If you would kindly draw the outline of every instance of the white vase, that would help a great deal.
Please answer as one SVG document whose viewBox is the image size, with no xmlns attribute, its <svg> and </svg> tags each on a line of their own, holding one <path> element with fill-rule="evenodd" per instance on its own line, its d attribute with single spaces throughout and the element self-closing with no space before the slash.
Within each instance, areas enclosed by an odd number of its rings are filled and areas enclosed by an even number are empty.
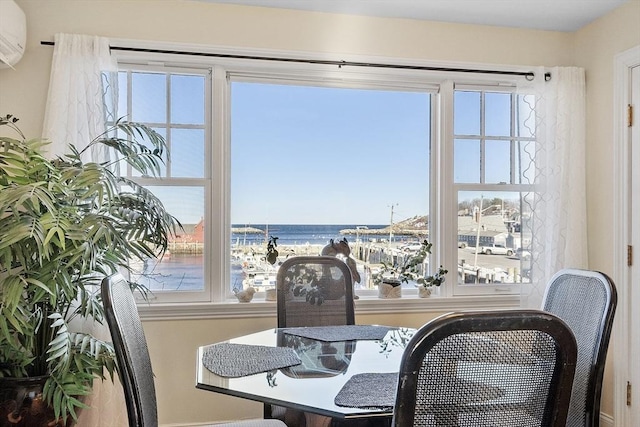
<svg viewBox="0 0 640 427">
<path fill-rule="evenodd" d="M 394 286 L 386 283 L 382 283 L 378 285 L 379 291 L 378 296 L 382 299 L 396 298 L 400 298 L 401 296 L 402 287 L 398 285 L 399 286 Z"/>
<path fill-rule="evenodd" d="M 420 286 L 418 289 L 418 294 L 420 298 L 429 298 L 431 295 L 432 291 L 433 290 L 429 287 Z"/>
<path fill-rule="evenodd" d="M 268 301 L 276 301 L 277 298 L 276 289 L 274 288 L 270 289 L 266 289 L 265 294 L 265 300 Z"/>
</svg>

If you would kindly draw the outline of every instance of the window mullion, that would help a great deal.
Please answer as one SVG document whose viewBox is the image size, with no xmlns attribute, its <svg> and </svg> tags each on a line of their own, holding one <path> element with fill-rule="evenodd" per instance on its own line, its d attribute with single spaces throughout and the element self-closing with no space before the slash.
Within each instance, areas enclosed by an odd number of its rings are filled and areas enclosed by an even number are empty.
<svg viewBox="0 0 640 427">
<path fill-rule="evenodd" d="M 210 179 L 212 183 L 210 196 L 209 217 L 211 225 L 209 233 L 211 255 L 209 265 L 211 266 L 209 279 L 211 287 L 211 297 L 213 301 L 225 301 L 230 295 L 228 283 L 231 277 L 230 268 L 230 252 L 227 242 L 231 242 L 230 201 L 230 140 L 230 96 L 229 91 L 230 85 L 226 68 L 219 66 L 214 66 L 211 81 L 211 126 Z"/>
<path fill-rule="evenodd" d="M 431 161 L 433 166 L 431 193 L 431 214 L 435 214 L 436 221 L 430 221 L 430 232 L 434 233 L 430 238 L 436 249 L 431 261 L 433 266 L 443 265 L 450 273 L 448 278 L 453 286 L 444 286 L 441 291 L 442 296 L 453 296 L 454 292 L 453 287 L 457 285 L 457 280 L 451 280 L 452 275 L 457 275 L 456 271 L 457 249 L 454 239 L 449 236 L 457 236 L 457 196 L 455 192 L 447 190 L 453 187 L 454 179 L 454 172 L 453 167 L 446 167 L 454 164 L 454 86 L 452 81 L 447 81 L 442 84 L 438 95 L 439 109 L 438 133 L 436 138 L 432 141 L 432 145 L 436 150 L 432 155 Z"/>
</svg>

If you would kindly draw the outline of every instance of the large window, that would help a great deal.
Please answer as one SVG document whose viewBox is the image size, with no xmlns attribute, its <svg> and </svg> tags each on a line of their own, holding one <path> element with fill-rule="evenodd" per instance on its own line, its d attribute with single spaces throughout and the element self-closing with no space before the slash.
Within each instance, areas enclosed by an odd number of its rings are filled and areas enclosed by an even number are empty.
<svg viewBox="0 0 640 427">
<path fill-rule="evenodd" d="M 474 86 L 462 86 L 446 77 L 430 77 L 413 72 L 365 70 L 356 72 L 337 69 L 317 71 L 314 67 L 194 58 L 192 63 L 157 61 L 160 65 L 136 65 L 134 60 L 121 64 L 118 115 L 152 126 L 166 138 L 170 150 L 160 177 L 134 176 L 124 167 L 122 173 L 153 190 L 185 227 L 171 242 L 168 255 L 158 262 L 150 260 L 138 266 L 158 302 L 221 302 L 233 299 L 233 291 L 250 285 L 258 290 L 258 301 L 275 283 L 276 268 L 288 256 L 318 253 L 331 240 L 347 239 L 362 280 L 356 284 L 356 293 L 364 297 L 377 294 L 372 277 L 384 263 L 400 262 L 417 250 L 425 237 L 434 243 L 432 256 L 421 266 L 424 274 L 433 273 L 441 263 L 449 270 L 444 296 L 518 291 L 518 284 L 529 280 L 531 225 L 529 221 L 535 135 L 527 118 L 532 111 L 531 99 L 504 86 L 481 80 Z M 279 256 L 273 264 L 266 261 L 268 239 L 277 237 Z M 415 284 L 409 282 L 403 295 L 415 295 Z"/>
<path fill-rule="evenodd" d="M 294 255 L 316 255 L 332 240 L 348 239 L 361 279 L 355 286 L 358 292 L 375 289 L 371 272 L 381 267 L 381 261 L 406 254 L 406 248 L 415 246 L 428 235 L 430 149 L 432 122 L 432 92 L 394 89 L 373 85 L 361 88 L 318 86 L 318 82 L 284 84 L 272 79 L 264 79 L 259 82 L 231 81 L 231 221 L 235 231 L 232 236 L 231 286 L 251 285 L 261 291 L 274 286 L 278 265 L 287 257 Z M 273 265 L 266 261 L 266 247 L 269 236 L 276 237 L 280 256 Z"/>
</svg>

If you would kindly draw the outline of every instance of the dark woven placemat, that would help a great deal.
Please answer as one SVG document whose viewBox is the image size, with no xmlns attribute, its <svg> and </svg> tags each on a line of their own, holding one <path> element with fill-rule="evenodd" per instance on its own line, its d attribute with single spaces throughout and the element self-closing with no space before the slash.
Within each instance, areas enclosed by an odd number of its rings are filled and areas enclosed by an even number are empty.
<svg viewBox="0 0 640 427">
<path fill-rule="evenodd" d="M 288 328 L 283 331 L 287 334 L 299 336 L 316 340 L 328 342 L 332 342 L 356 340 L 379 340 L 384 338 L 388 331 L 395 328 L 385 326 L 369 325 L 342 325 L 340 326 L 328 326 L 308 327 Z"/>
<path fill-rule="evenodd" d="M 335 397 L 334 401 L 337 406 L 364 408 L 390 408 L 394 406 L 398 379 L 398 373 L 364 373 L 352 376 Z"/>
<path fill-rule="evenodd" d="M 210 346 L 206 349 L 203 355 L 203 363 L 206 368 L 215 374 L 226 377 L 240 377 L 300 364 L 301 360 L 292 348 L 226 343 L 221 343 Z"/>
</svg>

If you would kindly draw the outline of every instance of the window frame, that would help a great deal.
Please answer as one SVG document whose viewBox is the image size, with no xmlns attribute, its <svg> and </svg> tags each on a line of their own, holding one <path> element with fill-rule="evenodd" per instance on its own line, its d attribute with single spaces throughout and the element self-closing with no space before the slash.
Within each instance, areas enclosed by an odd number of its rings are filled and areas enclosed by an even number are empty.
<svg viewBox="0 0 640 427">
<path fill-rule="evenodd" d="M 454 166 L 454 147 L 457 137 L 454 130 L 454 120 L 452 119 L 447 128 L 448 134 L 441 143 L 445 143 L 445 151 L 449 151 L 447 158 L 450 163 L 444 163 L 451 165 L 451 173 L 447 175 L 449 188 L 451 189 L 452 200 L 450 205 L 452 210 L 449 214 L 441 213 L 448 218 L 452 218 L 451 231 L 457 236 L 458 193 L 462 191 L 469 192 L 517 192 L 522 195 L 536 191 L 533 183 L 515 183 L 516 171 L 512 170 L 515 165 L 514 154 L 514 146 L 510 147 L 510 177 L 511 183 L 486 183 L 484 169 L 486 162 L 486 154 L 482 148 L 480 155 L 481 168 L 480 183 L 456 183 L 453 172 Z M 511 145 L 518 140 L 535 141 L 535 137 L 520 137 L 516 135 L 517 117 L 517 102 L 512 98 L 522 94 L 517 85 L 495 84 L 461 83 L 451 81 L 449 89 L 451 93 L 451 105 L 447 105 L 453 119 L 455 91 L 474 91 L 511 94 L 510 113 L 510 136 L 492 137 L 486 135 L 483 123 L 485 114 L 483 98 L 481 94 L 480 119 L 480 135 L 468 136 L 468 139 L 479 139 L 482 146 L 489 140 L 504 140 L 509 141 Z M 520 295 L 522 283 L 495 283 L 471 286 L 459 283 L 456 276 L 452 289 L 453 296 L 492 295 Z M 457 271 L 457 239 L 444 239 L 453 246 L 447 253 L 456 262 L 453 266 L 449 262 L 449 271 Z"/>
<path fill-rule="evenodd" d="M 199 68 L 160 64 L 143 64 L 127 62 L 118 62 L 118 73 L 127 72 L 127 98 L 126 103 L 127 119 L 131 121 L 132 104 L 132 93 L 131 77 L 133 72 L 165 74 L 169 76 L 174 75 L 195 75 L 204 77 L 204 155 L 205 155 L 203 177 L 199 178 L 166 176 L 154 177 L 131 176 L 131 167 L 127 164 L 127 170 L 123 175 L 137 184 L 148 187 L 202 187 L 205 195 L 204 210 L 203 214 L 206 219 L 212 215 L 211 204 L 207 203 L 208 197 L 214 185 L 212 180 L 210 163 L 212 146 L 206 142 L 211 140 L 211 127 L 209 118 L 211 117 L 211 100 L 209 95 L 211 91 L 211 71 L 210 67 Z M 206 279 L 211 276 L 211 268 L 209 263 L 203 262 L 203 290 L 199 291 L 157 292 L 151 292 L 144 296 L 138 295 L 138 300 L 153 303 L 177 303 L 184 304 L 201 302 L 210 300 L 211 288 L 212 283 Z M 170 130 L 175 129 L 196 129 L 201 127 L 194 125 L 180 125 L 176 127 L 169 121 L 169 117 L 165 117 L 165 122 L 141 122 L 153 128 L 164 128 L 167 132 L 168 151 L 171 152 L 171 141 Z M 212 251 L 212 240 L 208 238 L 204 241 L 203 258 L 208 259 Z M 166 97 L 167 111 L 169 111 L 171 98 L 169 90 Z M 123 116 L 122 112 L 117 111 L 118 117 Z M 169 166 L 171 161 L 169 157 Z"/>
<path fill-rule="evenodd" d="M 434 242 L 431 265 L 443 265 L 451 272 L 457 271 L 457 242 L 442 237 L 456 234 L 456 221 L 457 193 L 454 189 L 452 168 L 444 165 L 453 165 L 453 95 L 456 84 L 468 84 L 484 88 L 491 87 L 514 86 L 524 78 L 517 76 L 457 73 L 401 69 L 337 67 L 330 65 L 274 62 L 255 60 L 130 51 L 113 51 L 118 63 L 133 67 L 173 67 L 186 70 L 208 69 L 211 73 L 209 92 L 210 107 L 206 114 L 209 144 L 205 144 L 208 159 L 205 163 L 210 188 L 206 189 L 209 198 L 205 204 L 205 218 L 210 220 L 207 235 L 210 243 L 205 270 L 205 291 L 197 298 L 158 298 L 150 302 L 143 310 L 150 318 L 215 316 L 209 312 L 211 306 L 230 306 L 218 313 L 224 316 L 234 313 L 248 313 L 259 316 L 273 311 L 273 303 L 237 305 L 225 290 L 230 271 L 230 257 L 229 244 L 231 236 L 230 209 L 230 121 L 228 105 L 230 98 L 230 79 L 279 79 L 299 84 L 310 79 L 329 81 L 349 87 L 376 85 L 398 90 L 419 89 L 433 91 L 431 110 L 436 119 L 432 121 L 430 213 L 430 241 Z M 439 291 L 439 297 L 431 299 L 426 305 L 436 311 L 446 305 L 447 309 L 457 307 L 474 308 L 487 306 L 504 307 L 518 306 L 519 297 L 512 295 L 496 295 L 493 289 L 486 291 L 492 295 L 468 297 L 458 289 L 457 280 L 449 279 Z M 251 56 L 291 57 L 291 52 L 216 47 L 214 52 Z M 399 301 L 392 304 L 371 295 L 363 295 L 357 307 L 379 307 L 383 303 L 391 310 L 404 310 L 413 303 L 406 301 Z M 353 57 L 344 59 L 359 62 L 384 62 L 434 66 L 422 61 L 387 58 Z M 172 50 L 203 50 L 203 46 L 173 45 Z M 167 49 L 167 43 L 143 43 L 146 49 Z M 314 60 L 321 59 L 319 54 L 304 53 L 294 55 Z M 415 291 L 404 293 L 403 299 L 411 300 Z M 509 67 L 514 71 L 531 71 L 523 67 Z M 474 68 L 482 69 L 487 64 L 477 64 Z M 425 302 L 420 300 L 420 306 L 425 308 Z M 449 64 L 434 64 L 442 67 Z"/>
</svg>

